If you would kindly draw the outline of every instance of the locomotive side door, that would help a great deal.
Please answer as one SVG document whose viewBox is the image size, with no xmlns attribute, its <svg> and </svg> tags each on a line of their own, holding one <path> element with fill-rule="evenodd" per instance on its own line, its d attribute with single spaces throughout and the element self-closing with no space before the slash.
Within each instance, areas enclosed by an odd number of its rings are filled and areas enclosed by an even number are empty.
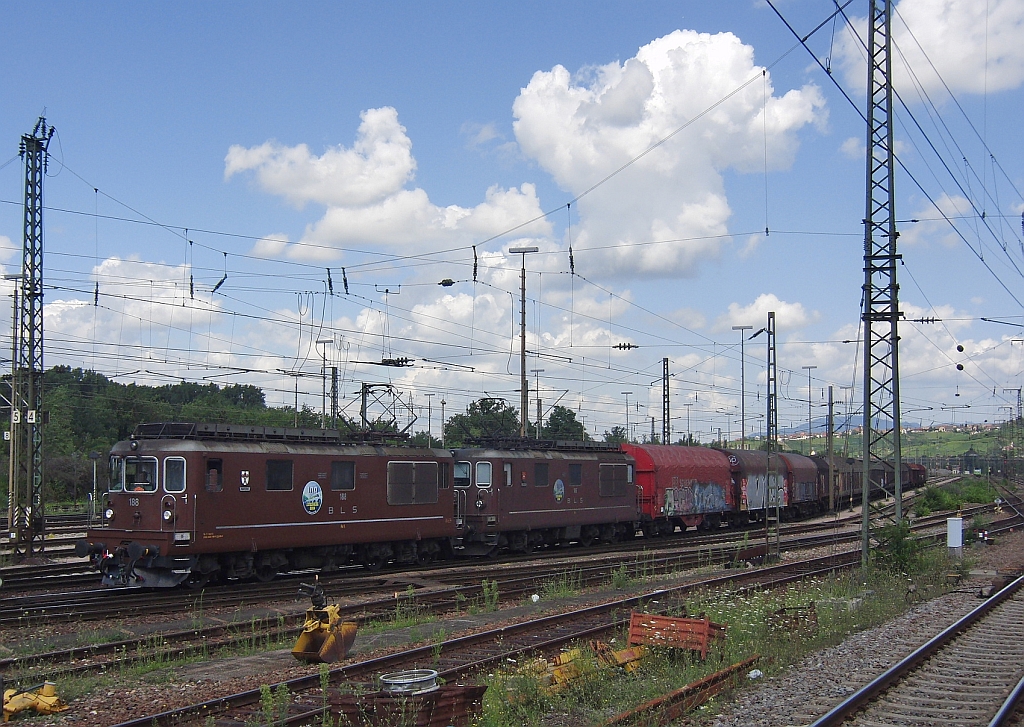
<svg viewBox="0 0 1024 727">
<path fill-rule="evenodd" d="M 187 466 L 185 458 L 180 456 L 168 456 L 163 461 L 161 504 L 161 531 L 174 533 L 174 542 L 178 545 L 189 545 L 194 541 L 195 531 L 196 490 L 188 487 Z"/>
</svg>

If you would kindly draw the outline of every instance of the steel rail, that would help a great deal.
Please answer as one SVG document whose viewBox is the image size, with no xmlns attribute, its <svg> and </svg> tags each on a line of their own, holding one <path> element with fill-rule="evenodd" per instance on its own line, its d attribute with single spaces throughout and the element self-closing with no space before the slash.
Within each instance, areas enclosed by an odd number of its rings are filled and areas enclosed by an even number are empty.
<svg viewBox="0 0 1024 727">
<path fill-rule="evenodd" d="M 1015 687 L 1010 693 L 997 712 L 988 724 L 988 727 L 1003 727 L 1010 724 L 1024 695 L 1024 677 L 1022 677 Z"/>
<path fill-rule="evenodd" d="M 827 713 L 812 723 L 811 727 L 832 727 L 840 724 L 864 707 L 869 702 L 902 679 L 941 648 L 986 616 L 995 608 L 1009 599 L 1024 585 L 1024 575 L 1011 583 L 910 654 L 854 693 Z"/>
</svg>

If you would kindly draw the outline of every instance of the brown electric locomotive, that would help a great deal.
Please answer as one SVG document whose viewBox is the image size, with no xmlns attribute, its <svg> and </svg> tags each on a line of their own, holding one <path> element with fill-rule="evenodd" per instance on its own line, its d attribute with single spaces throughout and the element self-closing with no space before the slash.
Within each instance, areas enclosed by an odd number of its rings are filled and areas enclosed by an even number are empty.
<svg viewBox="0 0 1024 727">
<path fill-rule="evenodd" d="M 420 563 L 451 556 L 454 539 L 459 535 L 450 453 L 442 450 L 344 443 L 336 431 L 211 424 L 140 424 L 130 440 L 117 443 L 110 453 L 110 480 L 102 527 L 90 530 L 77 552 L 90 557 L 107 585 L 165 587 L 185 583 L 198 585 L 214 579 L 272 578 L 280 570 L 308 568 L 333 569 L 354 561 L 374 570 L 387 562 Z"/>
</svg>

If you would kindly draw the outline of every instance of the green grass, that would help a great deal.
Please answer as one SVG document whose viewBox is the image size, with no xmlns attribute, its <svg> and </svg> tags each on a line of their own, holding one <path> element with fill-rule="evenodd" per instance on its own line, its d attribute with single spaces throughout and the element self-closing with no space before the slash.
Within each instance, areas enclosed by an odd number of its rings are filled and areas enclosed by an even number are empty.
<svg viewBox="0 0 1024 727">
<path fill-rule="evenodd" d="M 712 591 L 697 593 L 674 607 L 675 613 L 705 614 L 715 622 L 729 625 L 725 643 L 712 652 L 705 663 L 698 656 L 667 649 L 653 649 L 639 670 L 631 674 L 618 670 L 594 670 L 564 691 L 554 694 L 545 693 L 528 670 L 509 669 L 495 673 L 490 679 L 479 727 L 530 727 L 567 722 L 574 724 L 597 724 L 618 713 L 683 686 L 721 668 L 760 653 L 763 658 L 757 667 L 769 675 L 781 671 L 807 654 L 839 643 L 852 633 L 883 623 L 909 608 L 916 601 L 934 597 L 947 590 L 946 573 L 965 565 L 949 563 L 943 550 L 922 554 L 919 570 L 911 577 L 881 569 L 847 572 L 830 578 L 807 580 L 778 590 Z M 794 636 L 788 629 L 779 629 L 771 614 L 781 608 L 804 607 L 816 603 L 817 627 Z M 619 649 L 625 646 L 624 634 L 618 634 L 611 646 Z M 714 701 L 700 711 L 710 715 L 718 709 Z"/>
</svg>

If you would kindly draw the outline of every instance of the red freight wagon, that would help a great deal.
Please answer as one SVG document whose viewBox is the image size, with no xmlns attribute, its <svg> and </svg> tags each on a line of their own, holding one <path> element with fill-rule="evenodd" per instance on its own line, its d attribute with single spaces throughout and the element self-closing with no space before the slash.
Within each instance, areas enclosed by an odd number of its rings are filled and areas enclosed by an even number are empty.
<svg viewBox="0 0 1024 727">
<path fill-rule="evenodd" d="M 641 492 L 641 526 L 648 535 L 670 534 L 677 526 L 684 530 L 689 526 L 718 527 L 724 518 L 738 509 L 727 456 L 722 451 L 708 448 L 667 445 L 639 445 L 624 443 L 621 448 L 636 460 L 636 479 Z"/>
<path fill-rule="evenodd" d="M 827 494 L 824 483 L 819 480 L 819 472 L 816 463 L 808 457 L 793 453 L 787 453 L 779 455 L 786 466 L 785 480 L 788 492 L 788 506 L 795 516 L 804 516 L 818 512 L 823 497 L 827 504 Z"/>
</svg>

